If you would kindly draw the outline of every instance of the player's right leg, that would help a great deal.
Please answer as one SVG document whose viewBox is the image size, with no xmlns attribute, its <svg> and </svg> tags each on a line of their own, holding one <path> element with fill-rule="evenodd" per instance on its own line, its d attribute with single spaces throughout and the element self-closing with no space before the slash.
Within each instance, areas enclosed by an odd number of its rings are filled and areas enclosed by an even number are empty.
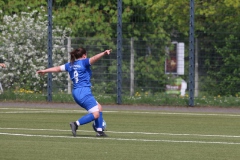
<svg viewBox="0 0 240 160">
<path fill-rule="evenodd" d="M 103 126 L 103 115 L 102 108 L 101 104 L 100 104 L 97 102 L 99 110 L 99 116 L 96 120 L 95 118 L 95 126 L 93 126 L 93 129 L 97 132 L 96 136 L 99 137 L 106 137 L 108 136 L 104 133 Z"/>
</svg>

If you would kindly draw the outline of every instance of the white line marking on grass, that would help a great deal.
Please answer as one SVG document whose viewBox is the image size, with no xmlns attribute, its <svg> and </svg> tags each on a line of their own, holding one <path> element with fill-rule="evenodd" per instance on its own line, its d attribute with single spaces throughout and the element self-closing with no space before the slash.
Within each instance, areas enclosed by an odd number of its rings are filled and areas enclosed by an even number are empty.
<svg viewBox="0 0 240 160">
<path fill-rule="evenodd" d="M 187 116 L 185 115 L 194 116 L 233 116 L 240 117 L 240 114 L 226 114 L 224 113 L 220 114 L 204 113 L 192 113 L 180 112 L 182 113 L 178 112 L 161 112 L 163 111 L 156 112 L 158 111 L 150 112 L 131 112 L 121 111 L 119 112 L 125 113 L 129 113 L 144 114 L 155 114 L 170 115 L 182 115 Z"/>
<path fill-rule="evenodd" d="M 87 111 L 83 110 L 67 110 L 51 109 L 39 109 L 23 108 L 0 108 L 1 109 L 5 110 L 9 109 L 7 110 L 12 110 L 12 111 L 2 112 L 0 112 L 1 113 L 5 113 L 9 114 L 14 113 L 12 114 L 19 113 L 83 113 L 84 111 L 84 113 Z M 18 110 L 16 111 L 13 110 Z"/>
<path fill-rule="evenodd" d="M 207 113 L 195 113 L 177 112 L 170 112 L 158 111 L 148 112 L 142 111 L 144 112 L 136 111 L 103 111 L 106 113 L 119 113 L 136 114 L 152 114 L 169 115 L 176 115 L 193 116 L 225 116 L 236 117 L 240 117 L 240 114 L 227 114 L 223 113 L 219 114 Z M 18 111 L 0 112 L 0 114 L 4 113 L 6 114 L 10 114 L 10 113 L 14 114 L 21 113 L 86 113 L 86 111 L 79 108 L 79 110 L 74 110 L 64 109 L 58 110 L 60 109 L 40 109 L 22 108 L 0 108 L 0 109 L 5 110 L 22 110 L 20 111 Z"/>
<path fill-rule="evenodd" d="M 28 113 L 86 113 L 88 112 L 80 108 L 79 110 L 73 110 L 65 109 L 67 110 L 51 109 L 39 109 L 23 108 L 0 108 L 1 111 L 1 109 L 4 110 L 21 110 L 19 111 L 10 111 L 0 112 L 0 114 L 13 114 Z M 109 112 L 107 113 L 114 112 L 118 112 L 116 111 L 103 111 L 105 112 Z"/>
<path fill-rule="evenodd" d="M 27 114 L 34 113 L 86 113 L 86 111 L 61 111 L 57 110 L 59 111 L 14 111 L 4 112 L 0 112 L 0 113 L 11 114 L 24 114 L 29 113 Z"/>
<path fill-rule="evenodd" d="M 45 135 L 41 135 L 23 134 L 5 133 L 1 133 L 0 131 L 0 135 L 16 136 L 31 137 L 36 137 L 53 138 L 69 138 L 86 139 L 92 139 L 97 140 L 95 139 L 105 140 L 109 140 L 126 141 L 130 141 L 147 142 L 159 142 L 176 143 L 191 143 L 208 144 L 217 144 L 234 145 L 240 145 L 240 143 L 230 142 L 217 142 L 199 141 L 184 141 L 166 140 L 158 140 L 140 139 L 134 139 L 116 138 L 110 138 L 106 137 L 102 138 L 96 137 L 82 137 L 76 136 L 78 137 L 66 136 L 57 136 Z"/>
<path fill-rule="evenodd" d="M 175 136 L 188 136 L 205 137 L 214 137 L 231 138 L 240 138 L 240 135 L 212 135 L 196 134 L 186 134 L 188 133 L 183 134 L 167 133 L 159 133 L 143 132 L 126 132 L 110 131 L 105 131 L 109 133 L 122 134 L 136 134 L 153 135 L 158 135 Z M 49 131 L 60 132 L 58 131 L 66 132 L 70 132 L 70 130 L 51 129 L 41 129 L 25 128 L 1 128 L 0 126 L 0 130 L 17 130 L 34 131 Z M 83 132 L 94 132 L 92 131 L 82 130 L 78 130 L 78 131 Z"/>
<path fill-rule="evenodd" d="M 205 137 L 216 137 L 231 138 L 240 138 L 240 136 L 230 135 L 211 135 L 195 134 L 182 134 L 166 133 L 158 133 L 142 132 L 118 132 L 112 131 L 108 131 L 106 132 L 112 133 L 116 133 L 131 134 L 139 134 L 154 135 L 160 135 L 175 136 L 190 136 Z"/>
</svg>

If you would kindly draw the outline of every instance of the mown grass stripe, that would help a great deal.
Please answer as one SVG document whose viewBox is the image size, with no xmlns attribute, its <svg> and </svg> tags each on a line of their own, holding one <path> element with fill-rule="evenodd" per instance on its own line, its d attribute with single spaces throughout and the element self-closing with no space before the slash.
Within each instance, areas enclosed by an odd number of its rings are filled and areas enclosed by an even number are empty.
<svg viewBox="0 0 240 160">
<path fill-rule="evenodd" d="M 158 135 L 175 136 L 188 136 L 205 137 L 215 137 L 232 138 L 240 138 L 240 135 L 212 135 L 196 134 L 191 134 L 185 133 L 181 134 L 175 133 L 159 133 L 143 132 L 128 132 L 112 131 L 107 131 L 108 133 L 123 134 L 135 134 L 152 135 Z M 0 126 L 0 130 L 16 130 L 33 131 L 52 131 L 61 132 L 59 131 L 66 132 L 70 132 L 70 130 L 51 129 L 41 129 L 25 128 L 1 128 Z M 91 130 L 92 131 L 84 130 L 77 130 L 80 132 L 94 132 Z"/>
<path fill-rule="evenodd" d="M 169 115 L 175 115 L 192 116 L 222 116 L 227 117 L 225 116 L 234 117 L 240 117 L 240 114 L 229 114 L 223 113 L 219 114 L 213 113 L 198 113 L 180 112 L 173 112 L 155 111 L 150 112 L 142 111 L 107 111 L 109 110 L 103 112 L 110 113 L 120 113 L 137 114 L 152 114 Z M 0 112 L 0 114 L 10 114 L 27 113 L 86 113 L 86 111 L 81 109 L 77 110 L 61 109 L 39 109 L 21 108 L 0 108 L 0 109 L 5 110 L 21 110 L 19 111 L 10 111 Z M 22 111 L 23 110 L 25 111 Z"/>
<path fill-rule="evenodd" d="M 106 137 L 102 138 L 96 137 L 81 137 L 63 136 L 57 136 L 45 135 L 41 135 L 23 134 L 5 133 L 1 133 L 0 131 L 0 135 L 15 136 L 33 137 L 53 138 L 70 138 L 87 139 L 95 139 L 93 140 L 100 139 L 109 140 L 126 141 L 131 141 L 148 142 L 158 142 L 175 143 L 191 143 L 208 144 L 215 144 L 232 145 L 240 145 L 240 143 L 230 142 L 220 142 L 196 141 L 185 141 L 167 140 L 158 140 L 140 139 L 136 139 L 114 138 L 110 138 Z"/>
</svg>

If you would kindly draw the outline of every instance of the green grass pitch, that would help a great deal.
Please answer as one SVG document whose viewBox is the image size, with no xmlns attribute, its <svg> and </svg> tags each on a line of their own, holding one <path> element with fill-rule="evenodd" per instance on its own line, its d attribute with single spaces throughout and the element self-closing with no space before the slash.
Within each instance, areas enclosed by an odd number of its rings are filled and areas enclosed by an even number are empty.
<svg viewBox="0 0 240 160">
<path fill-rule="evenodd" d="M 77 136 L 73 137 L 68 123 L 76 120 L 86 113 L 83 109 L 52 108 L 24 108 L 0 107 L 0 160 L 97 160 L 192 160 L 235 160 L 240 159 L 240 114 L 208 113 L 189 113 L 173 112 L 124 110 L 106 110 L 104 113 L 104 118 L 107 124 L 107 133 L 109 137 L 101 138 L 95 137 L 95 133 L 92 129 L 91 124 L 81 126 L 77 132 Z"/>
</svg>

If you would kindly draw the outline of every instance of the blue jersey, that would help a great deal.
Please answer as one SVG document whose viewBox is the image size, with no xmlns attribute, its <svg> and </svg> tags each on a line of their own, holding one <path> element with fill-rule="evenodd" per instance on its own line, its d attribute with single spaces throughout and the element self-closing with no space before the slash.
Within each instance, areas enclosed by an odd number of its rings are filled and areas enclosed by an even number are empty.
<svg viewBox="0 0 240 160">
<path fill-rule="evenodd" d="M 90 68 L 91 66 L 89 57 L 85 59 L 77 60 L 73 63 L 67 63 L 61 66 L 61 70 L 63 71 L 67 71 L 68 72 L 73 83 L 73 89 L 84 87 L 90 87 L 91 85 L 91 81 L 90 81 L 92 73 Z"/>
</svg>

